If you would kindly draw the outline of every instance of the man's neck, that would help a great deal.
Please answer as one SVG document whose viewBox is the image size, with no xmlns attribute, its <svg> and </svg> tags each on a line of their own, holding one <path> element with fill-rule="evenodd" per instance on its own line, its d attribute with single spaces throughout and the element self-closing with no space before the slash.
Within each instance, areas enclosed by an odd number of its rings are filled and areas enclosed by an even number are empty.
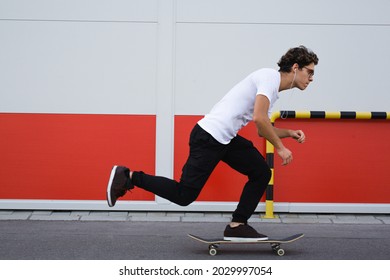
<svg viewBox="0 0 390 280">
<path fill-rule="evenodd" d="M 281 78 L 279 89 L 279 92 L 286 90 L 291 89 L 293 85 L 292 86 L 294 76 L 293 72 L 286 73 L 284 72 L 280 72 Z"/>
</svg>

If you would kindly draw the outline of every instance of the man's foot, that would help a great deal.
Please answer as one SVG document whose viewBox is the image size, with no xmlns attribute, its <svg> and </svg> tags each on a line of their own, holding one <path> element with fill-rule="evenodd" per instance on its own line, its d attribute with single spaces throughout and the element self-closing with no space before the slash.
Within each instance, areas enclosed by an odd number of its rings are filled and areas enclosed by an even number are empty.
<svg viewBox="0 0 390 280">
<path fill-rule="evenodd" d="M 241 242 L 250 241 L 255 241 L 268 240 L 268 237 L 262 234 L 258 233 L 255 229 L 250 226 L 246 224 L 240 224 L 240 225 L 236 227 L 232 227 L 228 224 L 224 232 L 224 240 L 233 241 L 243 241 Z"/>
<path fill-rule="evenodd" d="M 124 196 L 128 190 L 135 188 L 133 187 L 135 186 L 131 183 L 130 176 L 129 178 L 130 171 L 127 167 L 121 166 L 114 166 L 112 169 L 109 180 L 107 188 L 107 201 L 109 206 L 112 207 L 114 206 L 118 198 Z"/>
</svg>

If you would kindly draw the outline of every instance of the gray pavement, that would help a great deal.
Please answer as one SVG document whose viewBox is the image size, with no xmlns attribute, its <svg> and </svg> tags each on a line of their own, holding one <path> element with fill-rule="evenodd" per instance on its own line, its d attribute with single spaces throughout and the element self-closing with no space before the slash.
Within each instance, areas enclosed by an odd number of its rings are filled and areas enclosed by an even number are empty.
<svg viewBox="0 0 390 280">
<path fill-rule="evenodd" d="M 225 226 L 230 220 L 231 213 L 153 212 L 106 212 L 84 211 L 20 211 L 0 210 L 0 260 L 39 259 L 55 259 L 68 260 L 89 259 L 94 260 L 109 259 L 116 260 L 133 259 L 142 260 L 165 259 L 208 259 L 212 260 L 223 259 L 247 259 L 326 260 L 339 259 L 354 260 L 358 259 L 369 260 L 390 259 L 390 215 L 312 214 L 279 214 L 276 219 L 264 219 L 256 214 L 250 221 L 251 225 L 261 232 L 273 237 L 283 237 L 297 233 L 304 233 L 306 237 L 293 243 L 285 244 L 286 255 L 282 257 L 276 256 L 267 244 L 221 245 L 217 256 L 208 256 L 207 245 L 195 241 L 187 237 L 188 233 L 204 236 L 221 236 Z"/>
</svg>

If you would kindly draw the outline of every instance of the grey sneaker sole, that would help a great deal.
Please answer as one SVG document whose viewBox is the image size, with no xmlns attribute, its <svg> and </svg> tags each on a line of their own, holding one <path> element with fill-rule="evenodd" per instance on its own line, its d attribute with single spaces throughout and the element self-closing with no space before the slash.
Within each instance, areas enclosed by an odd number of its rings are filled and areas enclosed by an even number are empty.
<svg viewBox="0 0 390 280">
<path fill-rule="evenodd" d="M 224 237 L 224 240 L 228 241 L 239 242 L 249 242 L 260 241 L 264 241 L 268 240 L 268 237 L 258 238 L 248 238 L 232 237 Z"/>
<path fill-rule="evenodd" d="M 109 180 L 107 188 L 107 200 L 109 207 L 113 207 L 114 205 L 111 199 L 111 190 L 112 184 L 116 171 L 116 170 L 118 166 L 114 166 L 112 169 Z"/>
</svg>

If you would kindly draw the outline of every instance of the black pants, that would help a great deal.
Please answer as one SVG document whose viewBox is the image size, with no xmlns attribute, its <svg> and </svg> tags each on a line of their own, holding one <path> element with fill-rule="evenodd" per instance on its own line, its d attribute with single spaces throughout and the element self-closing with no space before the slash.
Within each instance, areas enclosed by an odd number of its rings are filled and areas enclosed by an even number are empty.
<svg viewBox="0 0 390 280">
<path fill-rule="evenodd" d="M 237 171 L 249 177 L 243 189 L 237 208 L 233 214 L 232 222 L 246 222 L 254 212 L 266 188 L 271 177 L 271 171 L 260 152 L 253 146 L 252 142 L 238 135 L 232 139 L 230 143 L 225 145 L 218 142 L 198 125 L 193 128 L 190 137 L 190 154 L 182 170 L 182 174 L 179 182 L 163 177 L 148 175 L 142 172 L 134 172 L 132 179 L 134 185 L 151 192 L 172 202 L 182 206 L 186 206 L 195 201 L 212 172 L 216 166 L 221 160 Z"/>
</svg>

